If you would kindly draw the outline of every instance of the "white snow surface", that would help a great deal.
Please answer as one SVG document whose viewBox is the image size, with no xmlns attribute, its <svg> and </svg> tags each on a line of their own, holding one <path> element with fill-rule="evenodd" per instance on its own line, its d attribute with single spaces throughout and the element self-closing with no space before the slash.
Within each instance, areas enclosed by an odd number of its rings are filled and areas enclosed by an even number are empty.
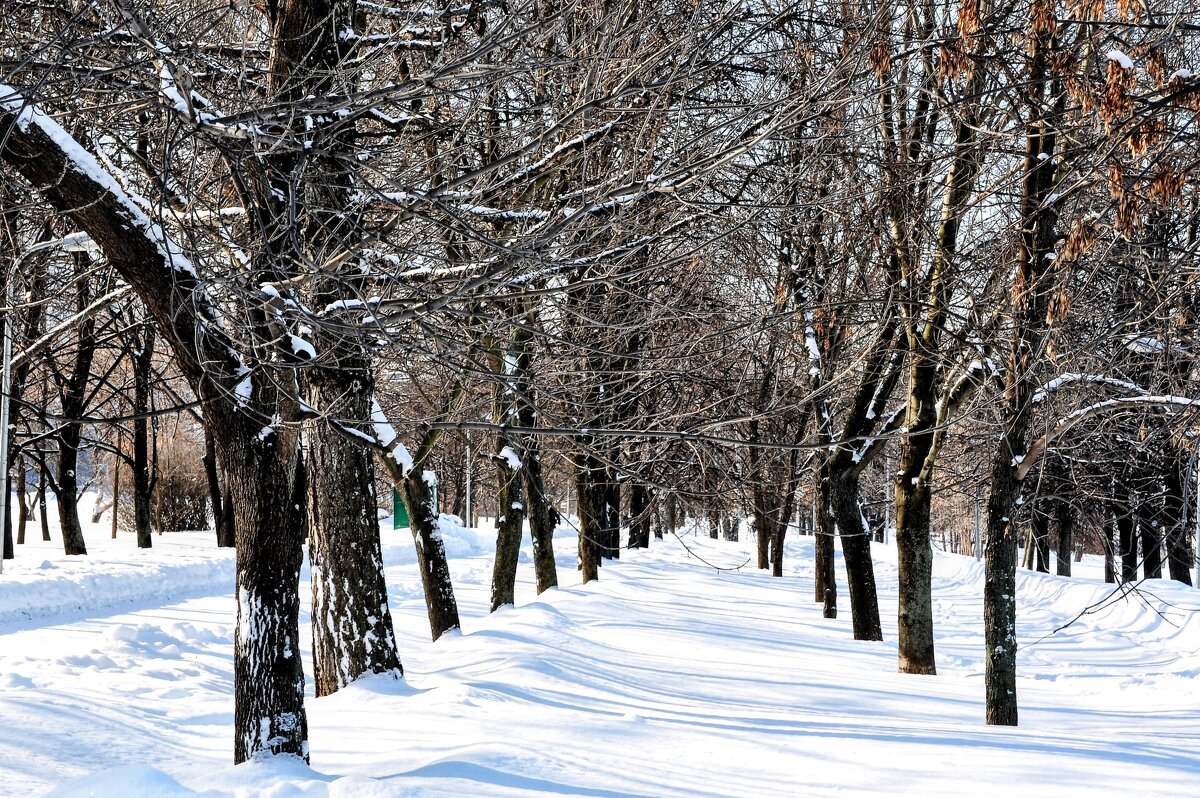
<svg viewBox="0 0 1200 798">
<path fill-rule="evenodd" d="M 840 618 L 825 620 L 812 600 L 812 539 L 789 535 L 782 580 L 741 566 L 752 558 L 753 540 L 734 543 L 684 535 L 604 564 L 598 582 L 580 586 L 570 528 L 556 536 L 560 588 L 535 597 L 528 535 L 521 555 L 516 606 L 487 614 L 494 542 L 490 530 L 465 530 L 451 515 L 440 518 L 465 629 L 431 644 L 411 534 L 382 521 L 386 578 L 406 680 L 369 678 L 322 699 L 307 701 L 312 765 L 285 756 L 232 767 L 233 558 L 207 532 L 155 535 L 153 550 L 138 551 L 132 533 L 110 540 L 106 519 L 87 529 L 88 557 L 66 558 L 58 540 L 20 545 L 0 584 L 0 796 L 241 798 L 443 796 L 587 796 L 591 798 L 851 795 L 1010 796 L 1179 795 L 1192 794 L 1200 766 L 1200 598 L 1193 589 L 1162 580 L 1145 583 L 1143 597 L 1118 597 L 1063 632 L 1041 639 L 1110 593 L 1095 558 L 1085 558 L 1073 580 L 1021 571 L 1018 579 L 1020 728 L 986 727 L 983 722 L 982 566 L 972 558 L 937 553 L 933 566 L 939 676 L 919 677 L 896 674 L 896 559 L 891 546 L 874 546 L 885 640 L 879 644 L 852 640 L 843 565 L 838 559 Z M 304 662 L 310 664 L 308 609 L 301 614 Z M 307 566 L 301 581 L 303 605 L 308 606 Z"/>
</svg>

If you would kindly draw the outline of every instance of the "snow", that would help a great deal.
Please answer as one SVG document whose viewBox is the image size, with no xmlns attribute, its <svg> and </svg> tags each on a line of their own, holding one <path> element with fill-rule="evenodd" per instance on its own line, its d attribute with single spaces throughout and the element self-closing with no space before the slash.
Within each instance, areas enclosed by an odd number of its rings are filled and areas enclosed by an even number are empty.
<svg viewBox="0 0 1200 798">
<path fill-rule="evenodd" d="M 520 459 L 516 452 L 509 446 L 503 446 L 497 456 L 506 462 L 509 469 L 515 471 L 520 469 L 522 464 Z"/>
<path fill-rule="evenodd" d="M 293 353 L 310 361 L 315 360 L 317 356 L 316 351 L 312 344 L 298 336 L 289 334 L 290 345 Z"/>
<path fill-rule="evenodd" d="M 239 379 L 234 388 L 234 394 L 235 400 L 239 405 L 244 406 L 248 404 L 252 397 L 253 389 L 253 384 L 251 371 L 248 367 L 242 366 L 238 370 Z"/>
<path fill-rule="evenodd" d="M 1106 52 L 1106 57 L 1110 60 L 1117 63 L 1122 69 L 1134 69 L 1134 63 L 1130 57 L 1120 50 L 1116 49 L 1111 49 Z"/>
<path fill-rule="evenodd" d="M 232 642 L 236 617 L 231 554 L 214 548 L 210 532 L 155 535 L 152 551 L 137 551 L 131 533 L 110 541 L 105 523 L 87 528 L 90 556 L 66 559 L 56 542 L 21 546 L 0 580 L 0 716 L 17 734 L 0 735 L 0 794 L 54 796 L 256 798 L 272 796 L 591 796 L 595 798 L 893 794 L 897 788 L 927 796 L 1091 796 L 1111 793 L 1114 784 L 1134 784 L 1137 795 L 1180 796 L 1193 792 L 1200 739 L 1200 605 L 1195 590 L 1162 580 L 1146 583 L 1143 597 L 1116 595 L 1100 580 L 1101 562 L 1087 556 L 1072 580 L 1020 570 L 1018 578 L 1020 728 L 983 725 L 982 564 L 971 558 L 935 553 L 934 588 L 939 677 L 896 674 L 896 558 L 890 545 L 874 545 L 885 641 L 853 642 L 842 565 L 838 563 L 842 618 L 825 620 L 812 598 L 812 539 L 788 535 L 783 580 L 752 569 L 716 571 L 700 560 L 735 569 L 754 553 L 753 539 L 732 543 L 683 534 L 604 565 L 600 581 L 580 586 L 571 531 L 564 526 L 556 537 L 561 588 L 535 598 L 528 535 L 521 552 L 516 606 L 488 614 L 493 537 L 443 514 L 437 524 L 449 554 L 465 631 L 431 643 L 411 536 L 383 520 L 384 565 L 406 680 L 368 677 L 326 698 L 307 700 L 313 765 L 283 756 L 232 767 Z M 1056 636 L 1050 632 L 1111 595 L 1096 611 Z M 309 666 L 309 616 L 304 609 L 300 653 Z M 65 601 L 57 589 L 73 583 L 84 593 Z M 302 607 L 309 607 L 308 568 L 301 575 Z"/>
<path fill-rule="evenodd" d="M 154 243 L 166 265 L 175 271 L 196 277 L 197 273 L 193 265 L 162 228 L 143 213 L 106 169 L 65 130 L 35 105 L 30 103 L 13 87 L 0 82 L 0 107 L 16 115 L 16 124 L 23 131 L 34 125 L 61 149 L 70 165 L 110 194 L 132 225 L 143 230 Z"/>
</svg>

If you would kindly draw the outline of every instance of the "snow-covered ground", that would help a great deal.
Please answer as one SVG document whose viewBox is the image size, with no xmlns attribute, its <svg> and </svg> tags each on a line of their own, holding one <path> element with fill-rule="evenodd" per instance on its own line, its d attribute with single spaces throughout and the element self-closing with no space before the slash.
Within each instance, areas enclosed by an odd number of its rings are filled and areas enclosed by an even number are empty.
<svg viewBox="0 0 1200 798">
<path fill-rule="evenodd" d="M 557 539 L 562 588 L 535 598 L 528 549 L 523 553 L 517 606 L 487 615 L 491 554 L 486 532 L 448 535 L 464 632 L 431 644 L 409 535 L 383 529 L 391 601 L 407 677 L 403 683 L 372 679 L 308 704 L 313 767 L 282 759 L 232 767 L 232 559 L 202 533 L 156 536 L 151 552 L 137 552 L 131 534 L 112 542 L 103 528 L 90 529 L 88 558 L 65 558 L 56 543 L 28 543 L 0 576 L 0 794 L 78 796 L 340 797 L 431 796 L 633 796 L 972 795 L 1191 795 L 1200 776 L 1200 592 L 1165 582 L 1147 583 L 1142 597 L 1117 598 L 1058 634 L 1042 638 L 1109 594 L 1093 561 L 1074 580 L 1020 573 L 1020 728 L 988 728 L 983 723 L 980 565 L 974 559 L 939 554 L 934 564 L 939 677 L 896 675 L 894 549 L 875 546 L 886 641 L 853 642 L 844 583 L 841 618 L 826 621 L 812 600 L 811 539 L 790 540 L 783 580 L 751 569 L 718 572 L 704 562 L 733 568 L 748 561 L 753 545 L 695 538 L 661 541 L 602 568 L 600 582 L 580 587 L 568 531 Z"/>
</svg>

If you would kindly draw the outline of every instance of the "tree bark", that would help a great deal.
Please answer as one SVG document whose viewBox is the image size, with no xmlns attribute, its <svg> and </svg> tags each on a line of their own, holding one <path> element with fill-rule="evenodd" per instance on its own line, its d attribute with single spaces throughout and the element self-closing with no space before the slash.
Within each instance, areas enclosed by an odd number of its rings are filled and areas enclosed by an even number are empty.
<svg viewBox="0 0 1200 798">
<path fill-rule="evenodd" d="M 1166 497 L 1164 503 L 1164 514 L 1166 521 L 1166 545 L 1169 575 L 1171 579 L 1191 585 L 1191 557 L 1188 540 L 1185 481 L 1186 477 L 1186 459 L 1179 451 L 1172 451 L 1166 459 L 1165 478 Z"/>
<path fill-rule="evenodd" d="M 1053 510 L 1053 523 L 1056 542 L 1056 553 L 1057 575 L 1071 577 L 1072 566 L 1074 515 L 1074 509 L 1070 503 L 1059 498 L 1055 498 L 1052 504 Z"/>
<path fill-rule="evenodd" d="M 1007 431 L 993 459 L 988 507 L 988 524 L 985 548 L 984 620 L 985 640 L 985 681 L 986 717 L 988 725 L 1017 725 L 1016 672 L 1016 583 L 1017 527 L 1010 514 L 1015 506 L 1018 488 L 1012 465 L 1013 453 L 1021 449 L 1017 440 Z"/>
<path fill-rule="evenodd" d="M 1046 0 L 1035 0 L 1030 9 L 1028 80 L 1024 86 L 1027 116 L 1020 207 L 1020 242 L 1013 271 L 1010 343 L 1007 357 L 1001 433 L 992 457 L 988 515 L 984 597 L 986 718 L 988 725 L 1017 725 L 1016 664 L 1016 524 L 1014 520 L 1022 483 L 1017 474 L 1028 456 L 1036 386 L 1034 360 L 1043 353 L 1047 338 L 1045 329 L 1051 286 L 1047 277 L 1053 262 L 1045 256 L 1053 250 L 1057 217 L 1055 205 L 1049 199 L 1054 187 L 1056 133 L 1052 118 L 1062 112 L 1064 94 L 1056 87 L 1053 114 L 1047 104 L 1047 91 L 1051 82 L 1046 65 L 1056 47 L 1054 27 L 1044 22 L 1055 18 L 1055 7 Z"/>
<path fill-rule="evenodd" d="M 936 675 L 936 666 L 931 593 L 933 556 L 930 535 L 930 492 L 928 484 L 920 478 L 920 466 L 914 468 L 905 458 L 920 455 L 917 447 L 907 446 L 903 449 L 895 494 L 896 522 L 895 534 L 899 574 L 898 607 L 898 644 L 899 673 Z M 914 469 L 917 476 L 908 476 Z"/>
<path fill-rule="evenodd" d="M 650 544 L 651 524 L 651 500 L 650 489 L 640 482 L 634 482 L 630 489 L 630 511 L 629 548 L 648 548 Z"/>
<path fill-rule="evenodd" d="M 831 507 L 830 482 L 824 462 L 819 473 L 817 493 L 818 510 L 814 541 L 815 555 L 814 576 L 815 600 L 823 605 L 823 618 L 837 618 L 837 589 L 835 572 L 834 539 L 837 532 L 835 520 Z"/>
<path fill-rule="evenodd" d="M 1133 508 L 1126 504 L 1115 508 L 1121 563 L 1121 570 L 1120 574 L 1122 582 L 1133 582 L 1137 580 L 1138 553 L 1135 518 Z"/>
<path fill-rule="evenodd" d="M 863 515 L 858 493 L 859 481 L 857 472 L 852 469 L 831 472 L 830 499 L 841 543 L 848 583 L 854 636 L 856 640 L 882 641 L 882 633 L 877 594 L 870 548 L 871 534 Z"/>
<path fill-rule="evenodd" d="M 515 583 L 525 516 L 520 468 L 512 468 L 504 450 L 517 454 L 517 448 L 505 434 L 497 435 L 497 453 L 494 458 L 499 488 L 496 529 L 497 537 L 491 588 L 491 612 L 495 611 L 502 606 L 515 604 Z M 500 405 L 505 401 L 502 396 L 497 395 L 497 420 L 502 422 L 503 409 Z M 497 394 L 508 389 L 497 385 Z"/>
<path fill-rule="evenodd" d="M 1154 516 L 1153 506 L 1143 501 L 1137 508 L 1137 518 L 1144 578 L 1149 579 L 1158 579 L 1162 577 L 1162 538 Z"/>
<path fill-rule="evenodd" d="M 261 424 L 252 420 L 283 411 L 285 419 L 295 419 L 295 406 L 281 406 L 271 380 L 256 381 L 244 411 L 231 399 L 232 389 L 251 372 L 219 325 L 209 322 L 220 317 L 192 266 L 173 245 L 154 238 L 133 203 L 110 182 L 95 178 L 104 168 L 69 141 L 69 135 L 40 112 L 26 111 L 28 123 L 18 124 L 13 110 L 0 106 L 0 158 L 21 174 L 54 206 L 66 214 L 100 246 L 109 264 L 130 283 L 169 340 L 178 366 L 203 404 L 206 419 L 213 422 L 220 456 L 226 467 L 237 512 L 237 590 L 239 617 L 234 643 L 235 761 L 239 762 L 263 752 L 287 753 L 307 757 L 307 729 L 303 706 L 303 674 L 299 657 L 298 576 L 302 553 L 298 532 L 300 524 L 289 504 L 295 447 L 275 435 L 259 438 Z"/>
<path fill-rule="evenodd" d="M 155 335 L 153 325 L 148 321 L 143 325 L 133 360 L 135 389 L 134 393 L 133 450 L 133 493 L 136 537 L 139 549 L 152 547 L 151 494 L 151 473 L 149 455 L 148 420 L 146 415 L 150 409 L 150 386 L 152 378 L 152 363 Z"/>
<path fill-rule="evenodd" d="M 234 674 L 235 708 L 235 762 L 241 762 L 266 752 L 292 754 L 308 758 L 306 713 L 304 707 L 304 678 L 300 653 L 298 581 L 302 559 L 301 520 L 290 499 L 295 473 L 294 434 L 272 433 L 261 439 L 250 421 L 221 422 L 228 431 L 217 438 L 222 461 L 229 464 L 229 488 L 236 508 L 238 625 L 235 637 Z"/>
<path fill-rule="evenodd" d="M 559 513 L 549 500 L 546 493 L 539 448 L 534 440 L 528 439 L 523 452 L 523 473 L 534 559 L 536 590 L 539 595 L 548 589 L 558 585 L 557 568 L 553 545 L 554 531 L 560 521 Z"/>
<path fill-rule="evenodd" d="M 579 519 L 579 532 L 578 553 L 583 584 L 598 578 L 600 538 L 605 520 L 604 502 L 606 497 L 598 478 L 603 472 L 603 468 L 590 454 L 580 453 L 575 456 L 576 478 L 577 512 Z"/>
<path fill-rule="evenodd" d="M 22 546 L 25 542 L 26 530 L 30 511 L 26 489 L 26 466 L 25 461 L 22 456 L 18 461 L 18 466 L 19 483 L 17 487 L 18 516 L 17 529 L 17 544 Z M 116 500 L 114 496 L 114 519 L 116 510 Z"/>
<path fill-rule="evenodd" d="M 216 537 L 218 547 L 234 547 L 235 541 L 232 525 L 232 508 L 222 486 L 216 452 L 216 445 L 207 421 L 204 425 L 205 451 L 203 458 L 210 500 L 212 507 Z"/>
<path fill-rule="evenodd" d="M 47 479 L 45 471 L 44 465 L 39 468 L 39 479 L 36 498 L 39 514 L 39 519 L 43 543 L 51 540 L 50 530 L 48 520 L 48 510 L 46 505 L 47 497 Z"/>
<path fill-rule="evenodd" d="M 398 679 L 404 673 L 398 656 L 384 577 L 379 525 L 376 516 L 375 469 L 371 453 L 350 439 L 328 432 L 324 421 L 305 422 L 306 455 L 303 466 L 298 465 L 296 483 L 300 483 L 301 467 L 308 480 L 307 507 L 312 592 L 314 688 L 318 697 L 333 693 L 364 674 L 389 674 Z M 360 419 L 371 418 L 373 381 L 364 362 L 343 361 L 345 369 L 313 369 L 306 375 L 308 402 L 314 407 L 328 408 L 342 417 Z"/>
<path fill-rule="evenodd" d="M 439 522 L 431 486 L 423 473 L 413 468 L 403 479 L 401 494 L 407 508 L 417 551 L 418 565 L 422 578 L 432 639 L 437 640 L 446 632 L 461 626 L 443 541 L 438 526 Z"/>
<path fill-rule="evenodd" d="M 1033 539 L 1036 572 L 1049 573 L 1049 518 L 1047 513 L 1039 508 L 1032 513 L 1031 528 Z"/>
</svg>

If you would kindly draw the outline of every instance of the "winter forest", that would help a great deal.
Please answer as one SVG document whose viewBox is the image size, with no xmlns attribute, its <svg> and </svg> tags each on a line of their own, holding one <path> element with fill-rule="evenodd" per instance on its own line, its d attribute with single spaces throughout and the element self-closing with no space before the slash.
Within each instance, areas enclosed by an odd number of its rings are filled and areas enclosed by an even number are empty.
<svg viewBox="0 0 1200 798">
<path fill-rule="evenodd" d="M 0 18 L 0 269 L 3 273 L 3 553 L 0 595 L 0 794 L 77 796 L 534 796 L 995 795 L 1183 794 L 1200 773 L 1200 597 L 1194 591 L 1200 481 L 1200 6 L 1176 0 L 5 0 Z"/>
</svg>

